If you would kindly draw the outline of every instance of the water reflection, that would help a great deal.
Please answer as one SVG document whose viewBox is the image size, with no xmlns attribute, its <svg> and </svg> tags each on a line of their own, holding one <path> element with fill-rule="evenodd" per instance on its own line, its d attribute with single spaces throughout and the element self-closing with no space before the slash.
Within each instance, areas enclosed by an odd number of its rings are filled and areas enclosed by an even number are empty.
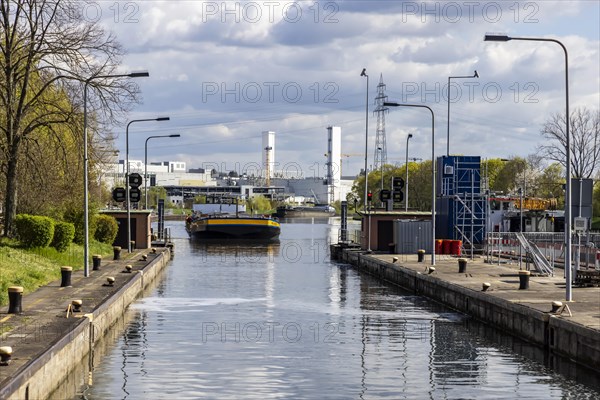
<svg viewBox="0 0 600 400">
<path fill-rule="evenodd" d="M 148 349 L 147 326 L 147 320 L 148 316 L 146 312 L 134 313 L 135 316 L 123 334 L 120 349 L 122 356 L 121 370 L 122 376 L 122 384 L 121 388 L 122 394 L 121 398 L 125 399 L 129 397 L 130 393 L 128 389 L 128 370 L 138 371 L 141 376 L 147 376 L 146 361 L 146 353 Z"/>
</svg>

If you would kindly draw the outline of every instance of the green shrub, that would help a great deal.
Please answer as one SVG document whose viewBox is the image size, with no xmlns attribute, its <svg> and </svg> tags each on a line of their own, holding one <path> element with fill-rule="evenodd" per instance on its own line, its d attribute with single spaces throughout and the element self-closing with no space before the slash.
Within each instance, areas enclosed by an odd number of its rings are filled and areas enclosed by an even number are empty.
<svg viewBox="0 0 600 400">
<path fill-rule="evenodd" d="M 17 235 L 21 243 L 25 248 L 46 247 L 50 245 L 54 236 L 54 222 L 51 218 L 42 216 L 36 216 L 25 214 L 18 214 L 15 219 L 15 224 L 17 231 Z"/>
<path fill-rule="evenodd" d="M 113 244 L 117 235 L 118 231 L 118 225 L 117 221 L 114 217 L 107 215 L 100 215 L 96 217 L 96 229 L 94 237 L 97 241 L 108 244 Z"/>
<path fill-rule="evenodd" d="M 70 244 L 73 240 L 75 235 L 75 228 L 72 223 L 64 222 L 56 222 L 55 226 L 54 235 L 51 245 L 55 249 L 60 252 L 64 252 L 68 249 Z"/>
<path fill-rule="evenodd" d="M 84 218 L 83 207 L 69 206 L 64 215 L 64 220 L 73 224 L 75 228 L 75 233 L 73 241 L 74 242 L 81 245 L 84 244 L 85 239 L 84 230 Z M 96 219 L 97 217 L 91 210 L 88 216 L 89 230 L 89 237 L 94 237 L 96 228 Z"/>
</svg>

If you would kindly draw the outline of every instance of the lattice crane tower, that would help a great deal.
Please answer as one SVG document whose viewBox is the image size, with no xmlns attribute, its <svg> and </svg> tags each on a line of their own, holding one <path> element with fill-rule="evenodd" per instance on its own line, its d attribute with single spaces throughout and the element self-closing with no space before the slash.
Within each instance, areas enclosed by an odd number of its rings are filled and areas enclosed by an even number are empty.
<svg viewBox="0 0 600 400">
<path fill-rule="evenodd" d="M 383 105 L 387 101 L 387 97 L 385 94 L 385 88 L 386 86 L 383 82 L 382 74 L 381 73 L 379 83 L 377 87 L 378 91 L 377 96 L 375 99 L 376 103 L 376 108 L 373 112 L 377 114 L 377 120 L 376 139 L 374 153 L 374 170 L 378 170 L 383 165 L 387 164 L 387 149 L 386 144 L 385 121 L 385 114 L 389 109 Z"/>
</svg>

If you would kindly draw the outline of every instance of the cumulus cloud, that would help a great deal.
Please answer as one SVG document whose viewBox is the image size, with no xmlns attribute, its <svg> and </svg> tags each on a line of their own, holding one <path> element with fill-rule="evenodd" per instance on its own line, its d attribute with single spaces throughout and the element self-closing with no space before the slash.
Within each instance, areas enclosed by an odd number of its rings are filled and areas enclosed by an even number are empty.
<svg viewBox="0 0 600 400">
<path fill-rule="evenodd" d="M 364 153 L 366 79 L 359 75 L 363 67 L 369 72 L 369 102 L 370 160 L 373 156 L 376 120 L 373 113 L 378 81 L 382 74 L 390 100 L 430 105 L 436 114 L 436 153 L 446 152 L 447 77 L 469 75 L 477 68 L 480 79 L 456 79 L 451 106 L 451 152 L 488 157 L 527 156 L 540 142 L 539 127 L 552 113 L 564 111 L 564 56 L 560 47 L 553 43 L 517 41 L 495 43 L 483 42 L 484 33 L 497 32 L 518 36 L 558 38 L 569 48 L 571 103 L 598 109 L 600 64 L 597 17 L 599 6 L 597 2 L 578 1 L 510 2 L 412 2 L 408 1 L 270 2 L 156 1 L 136 3 L 128 9 L 122 3 L 118 18 L 105 2 L 101 21 L 118 36 L 129 52 L 125 60 L 126 67 L 149 70 L 151 77 L 139 81 L 145 101 L 133 115 L 171 115 L 169 126 L 143 128 L 139 136 L 159 131 L 182 133 L 182 139 L 153 150 L 158 158 L 186 160 L 189 164 L 225 158 L 247 162 L 261 160 L 261 131 L 277 131 L 277 156 L 306 165 L 320 161 L 326 149 L 326 126 L 342 126 L 343 154 Z M 412 156 L 429 159 L 431 150 L 431 119 L 423 110 L 393 108 L 386 116 L 388 159 L 402 159 L 407 133 L 414 133 L 411 149 Z M 347 157 L 344 167 L 357 173 L 364 162 L 360 157 Z"/>
</svg>

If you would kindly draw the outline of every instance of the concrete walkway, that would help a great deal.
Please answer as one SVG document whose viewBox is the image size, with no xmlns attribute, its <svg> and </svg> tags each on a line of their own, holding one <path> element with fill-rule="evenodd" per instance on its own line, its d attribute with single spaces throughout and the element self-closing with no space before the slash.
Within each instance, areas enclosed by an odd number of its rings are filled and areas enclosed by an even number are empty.
<svg viewBox="0 0 600 400">
<path fill-rule="evenodd" d="M 551 311 L 553 301 L 560 301 L 567 305 L 573 315 L 569 317 L 567 309 L 559 316 L 581 325 L 597 330 L 600 339 L 600 287 L 582 287 L 572 286 L 572 302 L 565 302 L 566 284 L 562 269 L 556 269 L 554 277 L 535 276 L 533 270 L 529 282 L 529 289 L 520 290 L 519 265 L 517 261 L 501 260 L 501 264 L 497 265 L 497 259 L 492 260 L 492 263 L 486 263 L 485 258 L 476 256 L 473 260 L 467 257 L 467 266 L 466 273 L 458 273 L 458 257 L 445 255 L 436 255 L 435 271 L 429 275 L 447 282 L 477 291 L 482 291 L 482 284 L 486 282 L 492 284 L 486 292 L 490 295 L 543 312 Z M 392 265 L 398 265 L 425 274 L 429 274 L 428 268 L 431 264 L 431 254 L 426 255 L 422 263 L 417 262 L 417 255 L 381 255 L 373 254 L 369 256 Z M 521 268 L 526 269 L 525 262 Z M 394 257 L 399 258 L 395 263 Z"/>
<path fill-rule="evenodd" d="M 3 394 L 10 394 L 14 388 L 8 387 L 15 384 L 12 379 L 36 362 L 41 362 L 42 355 L 47 356 L 58 343 L 68 339 L 78 326 L 86 321 L 85 315 L 99 309 L 112 296 L 128 284 L 142 270 L 163 252 L 168 251 L 164 248 L 157 248 L 155 255 L 149 250 L 139 250 L 130 254 L 122 251 L 120 260 L 102 260 L 100 270 L 94 271 L 90 262 L 90 277 L 83 277 L 83 271 L 73 271 L 71 281 L 72 287 L 60 287 L 61 283 L 60 279 L 22 297 L 22 314 L 8 314 L 8 306 L 0 307 L 0 332 L 4 332 L 0 337 L 0 346 L 11 346 L 13 351 L 12 358 L 8 365 L 0 365 L 0 398 L 5 398 Z M 67 310 L 73 300 L 79 300 L 83 302 L 80 312 L 70 312 L 67 318 Z M 107 277 L 115 277 L 113 286 L 108 285 Z M 126 265 L 132 265 L 132 273 L 126 272 Z M 143 261 L 143 254 L 147 259 Z"/>
</svg>

